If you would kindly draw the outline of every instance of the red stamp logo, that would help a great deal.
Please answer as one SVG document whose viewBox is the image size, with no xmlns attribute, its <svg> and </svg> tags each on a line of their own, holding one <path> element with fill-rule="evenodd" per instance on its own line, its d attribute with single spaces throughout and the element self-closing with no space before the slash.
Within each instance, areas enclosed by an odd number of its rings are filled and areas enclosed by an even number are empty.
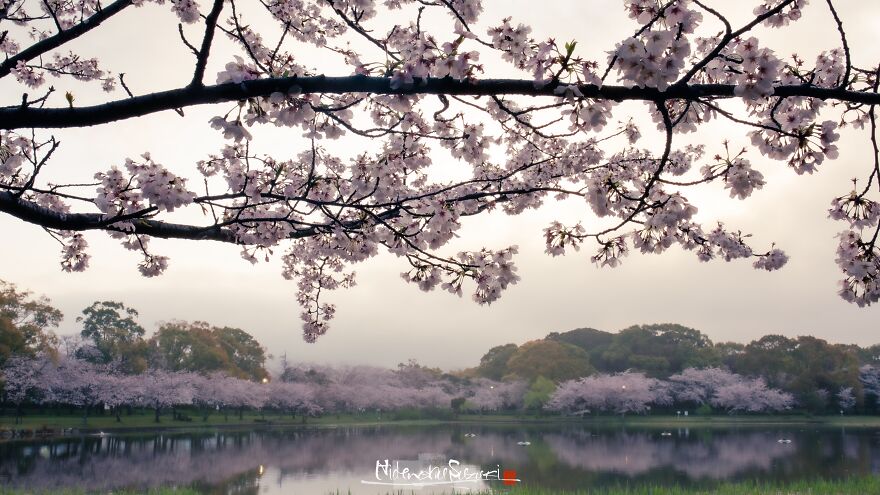
<svg viewBox="0 0 880 495">
<path fill-rule="evenodd" d="M 515 470 L 504 470 L 502 476 L 502 481 L 504 485 L 515 485 L 518 480 L 515 475 L 517 474 Z"/>
</svg>

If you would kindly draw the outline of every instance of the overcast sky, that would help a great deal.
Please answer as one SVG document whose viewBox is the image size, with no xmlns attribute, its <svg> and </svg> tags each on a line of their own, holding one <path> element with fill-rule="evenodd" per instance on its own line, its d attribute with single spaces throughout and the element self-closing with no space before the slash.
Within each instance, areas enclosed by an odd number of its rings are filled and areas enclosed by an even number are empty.
<svg viewBox="0 0 880 495">
<path fill-rule="evenodd" d="M 839 273 L 834 261 L 835 237 L 844 225 L 825 218 L 831 198 L 849 192 L 851 177 L 864 177 L 872 161 L 866 132 L 843 131 L 839 160 L 825 163 L 816 175 L 801 178 L 785 166 L 749 151 L 752 163 L 764 174 L 768 184 L 746 201 L 731 200 L 719 185 L 687 193 L 705 223 L 718 219 L 754 235 L 752 243 L 759 250 L 775 242 L 792 257 L 785 269 L 774 273 L 758 272 L 747 261 L 700 263 L 693 254 L 673 248 L 661 256 L 630 255 L 619 269 L 598 269 L 588 261 L 593 248 L 554 259 L 544 254 L 542 230 L 551 220 L 591 220 L 584 202 L 548 203 L 543 209 L 513 217 L 496 214 L 465 220 L 461 236 L 448 251 L 520 245 L 517 262 L 522 280 L 489 308 L 442 292 L 426 294 L 399 278 L 406 262 L 384 254 L 357 266 L 358 286 L 331 294 L 339 309 L 329 332 L 314 344 L 303 343 L 294 282 L 282 280 L 278 261 L 253 266 L 241 259 L 235 246 L 187 241 L 154 240 L 154 252 L 172 257 L 169 270 L 162 277 L 143 279 L 135 269 L 140 258 L 100 232 L 86 234 L 93 258 L 88 272 L 68 275 L 59 270 L 59 245 L 37 227 L 0 215 L 0 278 L 48 296 L 67 316 L 59 333 L 76 333 L 75 315 L 95 300 L 120 300 L 140 311 L 142 323 L 152 332 L 159 322 L 174 319 L 199 320 L 242 328 L 251 333 L 277 357 L 285 353 L 291 361 L 392 365 L 413 358 L 424 364 L 446 368 L 473 366 L 490 346 L 511 342 L 520 343 L 554 332 L 586 326 L 613 331 L 639 323 L 673 322 L 697 328 L 716 341 L 747 341 L 764 334 L 813 335 L 835 342 L 870 344 L 880 342 L 877 334 L 879 307 L 861 309 L 843 301 L 835 294 Z M 177 174 L 193 177 L 193 163 L 220 148 L 223 139 L 205 123 L 224 108 L 188 108 L 184 119 L 171 112 L 93 128 L 54 132 L 63 145 L 45 173 L 55 183 L 82 181 L 146 150 Z M 176 19 L 158 5 L 126 11 L 75 45 L 85 54 L 99 56 L 113 72 L 122 72 L 135 94 L 186 84 L 193 61 L 176 36 Z M 535 38 L 579 39 L 578 53 L 604 62 L 604 53 L 635 30 L 619 1 L 560 1 L 546 2 L 487 0 L 479 31 L 507 16 L 532 25 Z M 761 39 L 782 58 L 796 52 L 811 63 L 818 51 L 838 47 L 839 40 L 824 2 L 815 1 L 806 8 L 804 21 Z M 880 2 L 839 1 L 839 11 L 849 34 L 855 65 L 874 66 L 880 59 L 876 31 Z M 748 146 L 745 129 L 718 123 L 675 143 L 704 142 L 712 154 L 729 138 L 733 147 Z M 258 130 L 254 133 L 263 150 L 289 157 L 304 149 L 297 136 Z M 74 87 L 78 105 L 101 101 L 106 95 L 66 83 L 58 83 L 59 95 Z M 209 82 L 233 53 L 222 45 L 213 53 L 207 76 Z M 713 2 L 737 24 L 750 14 L 752 7 L 736 10 L 737 2 Z M 644 115 L 644 105 L 632 104 L 619 110 Z M 338 64 L 325 69 L 328 75 L 348 74 Z M 487 77 L 500 67 L 486 59 Z M 318 67 L 314 55 L 304 51 L 303 59 Z"/>
</svg>

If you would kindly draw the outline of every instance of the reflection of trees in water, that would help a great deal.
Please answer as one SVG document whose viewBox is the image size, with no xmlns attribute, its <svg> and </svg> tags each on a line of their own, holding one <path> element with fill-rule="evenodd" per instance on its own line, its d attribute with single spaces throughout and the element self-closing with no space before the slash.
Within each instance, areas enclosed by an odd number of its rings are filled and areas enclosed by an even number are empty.
<svg viewBox="0 0 880 495">
<path fill-rule="evenodd" d="M 451 449 L 445 452 L 452 457 L 469 462 L 481 464 L 492 469 L 497 464 L 513 463 L 520 464 L 528 462 L 530 458 L 528 450 L 516 443 L 528 438 L 525 434 L 518 430 L 509 430 L 504 432 L 480 430 L 474 430 L 479 433 L 477 437 L 464 440 L 455 444 Z M 456 434 L 456 438 L 462 435 Z"/>
<path fill-rule="evenodd" d="M 345 473 L 361 476 L 373 473 L 377 459 L 416 459 L 421 453 L 433 453 L 488 468 L 514 466 L 530 479 L 550 482 L 562 475 L 572 480 L 607 475 L 653 478 L 663 473 L 694 479 L 716 480 L 749 475 L 789 478 L 823 475 L 867 474 L 873 470 L 873 460 L 880 456 L 871 432 L 791 432 L 792 444 L 777 444 L 778 431 L 751 431 L 675 432 L 672 437 L 660 437 L 659 432 L 601 431 L 593 433 L 576 427 L 548 431 L 499 428 L 465 430 L 455 427 L 429 428 L 347 428 L 143 436 L 64 438 L 50 442 L 0 444 L 0 483 L 37 489 L 74 486 L 89 490 L 104 490 L 128 486 L 143 487 L 170 484 L 192 484 L 252 486 L 260 474 L 260 466 L 273 469 L 282 479 Z M 519 446 L 516 442 L 527 439 L 533 441 L 530 447 Z M 474 439 L 462 436 L 469 430 L 479 433 Z"/>
<path fill-rule="evenodd" d="M 608 471 L 633 476 L 645 474 L 660 469 L 682 473 L 692 479 L 726 479 L 756 471 L 779 476 L 797 474 L 814 476 L 821 473 L 812 470 L 829 461 L 844 464 L 864 458 L 869 459 L 880 453 L 868 444 L 866 438 L 852 434 L 840 436 L 834 435 L 796 434 L 794 444 L 781 444 L 776 441 L 781 437 L 774 431 L 739 431 L 735 432 L 717 432 L 704 438 L 688 437 L 678 432 L 669 437 L 662 437 L 656 432 L 605 432 L 597 435 L 586 432 L 575 434 L 548 434 L 543 437 L 561 462 L 575 468 L 591 471 Z"/>
<path fill-rule="evenodd" d="M 277 467 L 283 474 L 315 474 L 330 471 L 347 471 L 372 472 L 377 459 L 394 458 L 416 459 L 423 452 L 446 452 L 451 443 L 448 433 L 425 433 L 413 434 L 346 429 L 280 432 L 220 433 L 214 435 L 165 435 L 148 438 L 116 437 L 68 439 L 50 443 L 0 446 L 0 479 L 14 486 L 41 488 L 75 486 L 87 489 L 107 489 L 126 486 L 155 486 L 174 483 L 185 484 L 196 482 L 211 484 L 220 484 L 238 475 L 250 473 L 256 477 L 261 465 Z"/>
</svg>

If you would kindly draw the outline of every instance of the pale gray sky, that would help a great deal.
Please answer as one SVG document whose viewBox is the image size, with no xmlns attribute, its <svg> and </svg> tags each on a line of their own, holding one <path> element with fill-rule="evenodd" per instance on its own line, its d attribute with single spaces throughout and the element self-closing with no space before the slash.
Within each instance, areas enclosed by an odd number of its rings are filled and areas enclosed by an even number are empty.
<svg viewBox="0 0 880 495">
<path fill-rule="evenodd" d="M 169 270 L 161 277 L 146 280 L 136 272 L 138 257 L 101 232 L 87 234 L 93 257 L 87 273 L 65 274 L 58 268 L 59 246 L 39 228 L 5 216 L 0 217 L 0 278 L 47 295 L 67 316 L 60 333 L 76 332 L 75 315 L 94 300 L 117 299 L 138 309 L 149 331 L 160 321 L 180 318 L 240 327 L 254 334 L 276 357 L 286 352 L 291 360 L 391 365 L 412 358 L 429 365 L 450 368 L 471 366 L 490 346 L 539 338 L 549 332 L 587 326 L 613 331 L 635 323 L 676 322 L 702 330 L 715 341 L 746 341 L 766 333 L 809 334 L 833 341 L 866 344 L 880 342 L 876 332 L 880 307 L 861 309 L 843 301 L 836 295 L 835 235 L 844 225 L 826 219 L 830 198 L 850 191 L 850 178 L 866 174 L 871 158 L 865 132 L 843 131 L 839 159 L 824 164 L 815 176 L 800 177 L 783 165 L 750 152 L 751 160 L 769 183 L 746 201 L 733 200 L 717 185 L 688 193 L 704 222 L 719 219 L 755 235 L 753 245 L 760 249 L 775 241 L 792 259 L 779 273 L 757 272 L 746 262 L 702 262 L 675 247 L 661 256 L 630 255 L 619 269 L 596 269 L 589 260 L 592 249 L 555 259 L 543 254 L 542 229 L 552 220 L 592 220 L 585 203 L 548 203 L 543 209 L 514 217 L 497 214 L 466 220 L 460 237 L 449 250 L 520 245 L 517 262 L 522 280 L 489 308 L 440 292 L 425 294 L 398 277 L 406 263 L 385 254 L 357 266 L 359 286 L 330 295 L 339 310 L 329 332 L 314 344 L 303 343 L 293 282 L 282 280 L 278 261 L 252 266 L 240 258 L 235 245 L 154 240 L 154 252 L 172 257 Z M 194 177 L 193 163 L 220 148 L 223 139 L 205 123 L 222 109 L 203 107 L 187 109 L 184 120 L 171 112 L 94 128 L 54 132 L 64 144 L 46 172 L 53 182 L 80 181 L 146 150 L 177 174 Z M 124 72 L 132 91 L 139 93 L 185 84 L 191 73 L 192 58 L 177 39 L 175 18 L 163 7 L 151 6 L 124 13 L 75 45 L 86 54 L 100 56 L 113 72 Z M 604 61 L 603 53 L 635 30 L 618 1 L 558 1 L 546 2 L 487 0 L 480 30 L 508 15 L 533 26 L 533 37 L 579 40 L 578 53 Z M 814 1 L 807 7 L 803 21 L 779 31 L 758 31 L 780 57 L 796 52 L 811 62 L 819 51 L 836 47 L 840 43 L 824 2 Z M 856 65 L 868 66 L 880 61 L 876 35 L 880 2 L 839 1 L 840 13 L 848 31 Z M 748 146 L 745 130 L 718 123 L 675 143 L 702 141 L 713 154 L 725 138 L 735 147 Z M 256 130 L 259 149 L 288 157 L 300 152 L 303 144 L 290 131 Z M 712 2 L 737 24 L 751 14 L 753 0 L 746 10 L 728 2 Z M 100 101 L 102 94 L 62 82 L 57 89 L 75 88 L 78 105 Z M 208 81 L 231 56 L 222 46 L 212 54 Z M 619 106 L 622 113 L 638 115 L 645 107 L 634 104 Z M 488 77 L 504 66 L 485 59 Z M 334 75 L 346 74 L 338 63 L 325 71 Z"/>
</svg>

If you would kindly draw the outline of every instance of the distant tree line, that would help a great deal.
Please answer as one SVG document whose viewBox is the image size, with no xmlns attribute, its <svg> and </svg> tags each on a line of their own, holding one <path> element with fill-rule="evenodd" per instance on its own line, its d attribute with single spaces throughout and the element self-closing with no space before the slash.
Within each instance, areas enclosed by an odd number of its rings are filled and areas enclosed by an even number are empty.
<svg viewBox="0 0 880 495">
<path fill-rule="evenodd" d="M 746 344 L 732 342 L 714 343 L 705 335 L 697 330 L 675 324 L 633 325 L 616 333 L 587 328 L 551 333 L 544 338 L 519 345 L 509 344 L 493 347 L 482 357 L 479 366 L 466 371 L 471 375 L 500 380 L 515 377 L 533 382 L 540 377 L 558 383 L 593 375 L 611 375 L 629 372 L 642 374 L 646 377 L 664 380 L 691 369 L 713 368 L 761 381 L 766 387 L 780 390 L 792 396 L 794 409 L 820 414 L 850 410 L 868 413 L 879 413 L 877 399 L 880 393 L 877 365 L 880 366 L 880 345 L 865 347 L 846 344 L 834 344 L 812 336 L 790 338 L 779 335 L 767 335 Z"/>
<path fill-rule="evenodd" d="M 79 408 L 84 413 L 112 409 L 120 419 L 120 410 L 135 407 L 155 409 L 157 422 L 161 411 L 183 406 L 212 410 L 272 410 L 309 415 L 324 413 L 418 410 L 457 412 L 530 412 L 568 414 L 673 412 L 682 410 L 735 413 L 797 411 L 821 414 L 844 412 L 878 413 L 880 367 L 876 367 L 880 346 L 866 347 L 830 343 L 813 337 L 765 336 L 748 344 L 714 343 L 699 331 L 676 324 L 635 325 L 615 333 L 586 328 L 553 334 L 521 345 L 507 344 L 491 348 L 474 368 L 453 372 L 423 366 L 412 360 L 396 368 L 311 366 L 288 363 L 285 356 L 274 379 L 266 369 L 267 351 L 245 330 L 196 322 L 174 321 L 163 323 L 148 337 L 136 310 L 118 301 L 96 301 L 78 316 L 79 334 L 58 337 L 54 332 L 64 317 L 48 300 L 0 280 L 0 381 L 3 402 L 20 412 L 23 406 Z"/>
<path fill-rule="evenodd" d="M 75 322 L 80 325 L 80 333 L 58 337 L 54 332 L 64 317 L 46 298 L 34 297 L 32 293 L 18 289 L 14 284 L 0 281 L 0 367 L 12 356 L 34 357 L 39 354 L 64 355 L 95 364 L 106 365 L 129 374 L 141 373 L 148 369 L 160 369 L 170 371 L 187 371 L 204 373 L 219 372 L 238 378 L 260 380 L 269 376 L 265 368 L 267 356 L 266 350 L 248 333 L 238 328 L 215 327 L 203 322 L 172 321 L 161 324 L 154 334 L 147 339 L 145 328 L 138 323 L 138 312 L 120 302 L 110 301 L 98 301 L 85 308 Z"/>
</svg>

